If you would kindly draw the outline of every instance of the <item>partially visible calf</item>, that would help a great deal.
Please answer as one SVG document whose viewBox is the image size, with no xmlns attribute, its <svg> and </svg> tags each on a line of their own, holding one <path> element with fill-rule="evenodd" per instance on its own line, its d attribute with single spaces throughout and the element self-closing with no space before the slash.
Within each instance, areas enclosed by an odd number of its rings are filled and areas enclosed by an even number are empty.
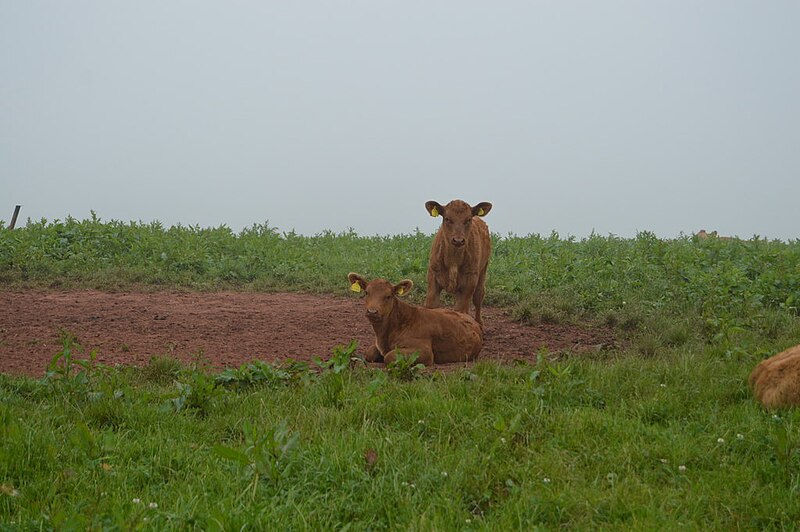
<svg viewBox="0 0 800 532">
<path fill-rule="evenodd" d="M 398 299 L 410 291 L 413 285 L 412 280 L 405 280 L 395 285 L 383 279 L 368 281 L 356 273 L 351 273 L 347 276 L 354 292 L 363 292 L 366 315 L 375 333 L 375 343 L 368 350 L 365 357 L 367 361 L 391 363 L 400 354 L 418 353 L 418 361 L 428 366 L 434 364 L 469 361 L 476 358 L 482 348 L 482 332 L 479 324 L 468 315 L 445 309 L 430 309 L 410 304 Z"/>
<path fill-rule="evenodd" d="M 800 345 L 797 345 L 759 363 L 749 376 L 749 383 L 757 400 L 768 408 L 776 408 L 800 405 Z"/>
<path fill-rule="evenodd" d="M 491 249 L 491 240 L 488 227 L 481 218 L 490 212 L 492 203 L 484 202 L 471 206 L 462 200 L 454 200 L 444 206 L 434 201 L 429 201 L 424 205 L 432 217 L 442 216 L 443 221 L 433 241 L 427 277 L 428 286 L 426 295 L 425 306 L 431 308 L 440 307 L 440 294 L 443 289 L 455 297 L 455 311 L 469 313 L 471 300 L 475 307 L 475 320 L 482 324 L 481 307 L 485 293 L 485 281 Z"/>
<path fill-rule="evenodd" d="M 716 230 L 709 233 L 704 229 L 702 229 L 696 233 L 696 237 L 700 240 L 705 240 L 711 238 L 713 238 L 725 241 L 735 240 L 736 238 L 728 236 L 719 236 Z"/>
</svg>

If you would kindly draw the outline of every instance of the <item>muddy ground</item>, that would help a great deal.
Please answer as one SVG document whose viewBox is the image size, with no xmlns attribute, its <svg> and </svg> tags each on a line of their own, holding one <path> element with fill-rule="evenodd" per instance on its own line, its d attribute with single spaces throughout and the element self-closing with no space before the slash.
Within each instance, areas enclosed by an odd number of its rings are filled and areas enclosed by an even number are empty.
<svg viewBox="0 0 800 532">
<path fill-rule="evenodd" d="M 346 344 L 352 339 L 358 340 L 361 353 L 374 340 L 372 330 L 363 313 L 363 306 L 357 296 L 347 297 L 287 293 L 193 292 L 131 292 L 111 293 L 93 290 L 75 291 L 0 291 L 0 372 L 13 375 L 42 376 L 51 358 L 60 351 L 59 330 L 64 329 L 77 337 L 86 353 L 96 348 L 98 361 L 105 364 L 145 365 L 153 355 L 169 355 L 187 361 L 200 352 L 217 368 L 237 366 L 256 359 L 274 362 L 286 359 L 310 360 L 317 355 L 326 360 L 336 345 Z M 543 346 L 552 351 L 586 352 L 611 347 L 616 343 L 611 329 L 549 324 L 527 325 L 514 322 L 504 310 L 488 307 L 484 312 L 485 340 L 481 358 L 510 362 L 520 358 L 534 363 L 537 351 Z"/>
</svg>

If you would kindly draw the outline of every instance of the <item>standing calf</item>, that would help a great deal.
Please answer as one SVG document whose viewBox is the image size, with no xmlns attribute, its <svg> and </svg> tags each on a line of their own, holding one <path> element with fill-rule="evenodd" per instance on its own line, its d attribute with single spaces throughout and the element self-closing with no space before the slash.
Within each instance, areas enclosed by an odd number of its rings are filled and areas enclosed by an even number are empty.
<svg viewBox="0 0 800 532">
<path fill-rule="evenodd" d="M 410 279 L 394 285 L 383 279 L 376 279 L 369 282 L 356 273 L 349 273 L 348 277 L 352 291 L 364 293 L 364 303 L 367 317 L 375 331 L 376 341 L 368 350 L 365 357 L 368 362 L 383 361 L 388 364 L 395 360 L 398 354 L 410 354 L 418 351 L 418 361 L 428 366 L 436 363 L 463 362 L 475 359 L 482 347 L 482 334 L 480 326 L 468 315 L 445 309 L 429 309 L 407 303 L 397 298 L 408 293 L 414 284 Z"/>
<path fill-rule="evenodd" d="M 443 216 L 443 222 L 433 240 L 427 278 L 428 285 L 425 303 L 425 307 L 434 308 L 440 306 L 440 294 L 443 289 L 455 297 L 455 311 L 469 313 L 470 299 L 475 307 L 475 320 L 482 325 L 481 308 L 485 293 L 485 280 L 491 249 L 491 242 L 488 227 L 480 217 L 487 215 L 492 207 L 492 203 L 482 202 L 473 207 L 461 200 L 454 200 L 444 206 L 434 201 L 427 201 L 425 206 L 432 217 Z"/>
<path fill-rule="evenodd" d="M 749 376 L 749 383 L 753 390 L 756 399 L 768 408 L 776 408 L 800 405 L 800 344 L 762 361 L 758 364 Z"/>
</svg>

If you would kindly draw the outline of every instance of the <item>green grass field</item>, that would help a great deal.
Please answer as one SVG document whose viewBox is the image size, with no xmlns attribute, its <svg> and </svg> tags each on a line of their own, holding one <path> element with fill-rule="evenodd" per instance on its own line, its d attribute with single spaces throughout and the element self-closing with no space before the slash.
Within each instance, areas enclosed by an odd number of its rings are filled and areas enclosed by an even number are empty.
<svg viewBox="0 0 800 532">
<path fill-rule="evenodd" d="M 758 361 L 800 341 L 800 242 L 695 240 L 689 237 L 666 241 L 642 232 L 635 239 L 595 236 L 579 240 L 548 236 L 495 236 L 486 302 L 512 309 L 515 317 L 534 326 L 548 322 L 601 323 L 614 327 L 625 342 L 621 350 L 581 356 L 562 353 L 556 362 L 543 353 L 536 365 L 502 366 L 487 360 L 464 370 L 419 372 L 409 360 L 387 370 L 365 369 L 345 346 L 314 366 L 253 364 L 212 374 L 200 359 L 188 367 L 168 358 L 155 358 L 144 368 L 109 368 L 94 364 L 67 333 L 49 376 L 40 380 L 0 375 L 0 529 L 426 529 L 722 529 L 797 528 L 800 518 L 800 413 L 763 411 L 753 400 L 745 379 Z M 228 230 L 72 219 L 33 223 L 13 231 L 0 231 L 0 283 L 10 289 L 88 287 L 157 289 L 346 292 L 346 272 L 415 281 L 423 295 L 431 234 L 364 237 L 351 233 L 305 237 L 258 225 L 237 234 Z"/>
</svg>

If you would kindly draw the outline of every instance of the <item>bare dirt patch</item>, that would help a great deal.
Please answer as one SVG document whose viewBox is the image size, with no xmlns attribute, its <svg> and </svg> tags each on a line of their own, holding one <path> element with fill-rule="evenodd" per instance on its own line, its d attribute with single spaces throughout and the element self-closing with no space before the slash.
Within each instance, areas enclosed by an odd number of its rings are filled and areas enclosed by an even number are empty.
<svg viewBox="0 0 800 532">
<path fill-rule="evenodd" d="M 216 367 L 233 367 L 257 359 L 274 362 L 286 359 L 310 360 L 316 355 L 326 360 L 334 347 L 356 339 L 362 352 L 374 339 L 359 298 L 288 293 L 196 292 L 131 292 L 111 293 L 93 290 L 76 291 L 0 291 L 0 372 L 15 375 L 42 376 L 51 358 L 60 351 L 59 330 L 63 329 L 75 335 L 87 353 L 94 348 L 98 351 L 97 361 L 105 364 L 145 365 L 153 355 L 169 355 L 185 361 L 200 353 Z M 543 347 L 553 351 L 569 350 L 579 352 L 598 350 L 616 344 L 613 332 L 606 328 L 586 328 L 568 325 L 525 325 L 512 321 L 502 309 L 489 307 L 484 309 L 485 341 L 480 358 L 504 361 L 523 359 L 533 362 L 538 350 Z"/>
</svg>

